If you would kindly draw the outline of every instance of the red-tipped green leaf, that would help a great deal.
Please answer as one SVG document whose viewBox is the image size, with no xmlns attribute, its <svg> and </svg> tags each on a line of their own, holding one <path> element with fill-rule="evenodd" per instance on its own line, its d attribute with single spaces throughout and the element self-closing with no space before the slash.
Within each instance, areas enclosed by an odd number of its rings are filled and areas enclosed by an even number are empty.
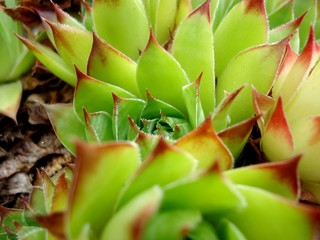
<svg viewBox="0 0 320 240">
<path fill-rule="evenodd" d="M 145 9 L 141 0 L 122 0 L 112 1 L 96 0 L 93 4 L 93 17 L 95 29 L 98 35 L 109 44 L 134 60 L 138 58 L 139 54 L 145 47 L 148 41 L 149 31 L 149 25 Z"/>
<path fill-rule="evenodd" d="M 200 97 L 205 116 L 213 112 L 215 105 L 215 85 L 214 64 L 213 37 L 210 16 L 210 1 L 206 1 L 203 5 L 191 13 L 179 26 L 176 31 L 172 45 L 172 54 L 181 65 L 191 81 L 195 81 L 202 72 L 200 88 Z"/>
<path fill-rule="evenodd" d="M 177 12 L 176 14 L 176 18 L 175 22 L 176 26 L 178 26 L 182 20 L 188 16 L 191 13 L 192 9 L 192 5 L 191 0 L 180 0 L 178 4 Z"/>
<path fill-rule="evenodd" d="M 216 133 L 213 128 L 212 123 L 212 118 L 208 117 L 200 126 L 191 132 L 187 134 L 178 140 L 174 145 L 184 150 L 193 156 L 198 160 L 197 168 L 202 170 L 208 168 L 217 162 L 223 171 L 232 168 L 233 164 L 233 158 L 231 154 Z"/>
<path fill-rule="evenodd" d="M 146 97 L 146 89 L 155 97 L 175 107 L 185 114 L 186 112 L 186 107 L 183 98 L 182 87 L 190 82 L 186 74 L 183 70 L 178 62 L 164 49 L 158 44 L 151 33 L 150 36 L 149 42 L 146 48 L 139 59 L 137 69 L 136 77 L 140 93 Z M 168 87 L 170 86 L 170 92 Z"/>
<path fill-rule="evenodd" d="M 218 28 L 214 34 L 214 44 L 215 58 L 216 74 L 219 78 L 220 76 L 230 60 L 239 52 L 250 47 L 266 43 L 267 41 L 268 27 L 265 9 L 263 0 L 243 0 L 235 6 L 232 9 L 223 19 Z"/>
<path fill-rule="evenodd" d="M 116 203 L 123 186 L 136 170 L 139 164 L 139 156 L 137 146 L 128 142 L 124 142 L 105 144 L 85 144 L 77 142 L 77 152 L 76 167 L 74 171 L 74 178 L 69 200 L 69 205 L 68 218 L 70 238 L 74 239 L 80 234 L 83 227 L 88 223 L 97 235 L 101 233 L 106 223 L 111 217 Z M 94 189 L 93 186 L 98 186 L 98 189 Z"/>
<path fill-rule="evenodd" d="M 88 66 L 87 70 L 89 75 L 104 82 L 109 83 L 122 88 L 132 93 L 137 96 L 139 96 L 139 94 L 135 77 L 136 71 L 136 63 L 126 56 L 103 41 L 95 34 L 93 36 L 93 44 L 89 59 Z"/>
</svg>

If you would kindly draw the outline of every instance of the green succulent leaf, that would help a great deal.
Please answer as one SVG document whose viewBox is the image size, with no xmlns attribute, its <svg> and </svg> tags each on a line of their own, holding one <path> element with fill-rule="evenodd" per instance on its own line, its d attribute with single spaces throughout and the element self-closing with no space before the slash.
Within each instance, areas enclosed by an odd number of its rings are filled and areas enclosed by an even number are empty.
<svg viewBox="0 0 320 240">
<path fill-rule="evenodd" d="M 114 138 L 112 126 L 112 118 L 110 114 L 106 112 L 100 111 L 102 112 L 88 113 L 84 108 L 85 126 L 86 138 L 88 141 L 99 142 L 105 142 L 110 140 L 114 140 Z"/>
<path fill-rule="evenodd" d="M 126 56 L 103 41 L 94 33 L 93 38 L 93 44 L 88 63 L 88 67 L 87 71 L 90 76 L 104 82 L 118 86 L 128 91 L 137 96 L 140 96 L 137 85 L 135 77 L 136 73 L 136 63 Z"/>
<path fill-rule="evenodd" d="M 75 153 L 74 140 L 79 139 L 85 140 L 86 136 L 84 124 L 80 121 L 74 110 L 73 106 L 70 104 L 53 104 L 51 105 L 44 105 L 49 118 L 52 125 L 58 138 L 63 144 L 71 153 Z"/>
<path fill-rule="evenodd" d="M 146 97 L 146 89 L 155 97 L 175 107 L 179 110 L 184 114 L 186 114 L 186 107 L 183 98 L 182 87 L 190 82 L 186 74 L 183 70 L 178 62 L 164 49 L 158 44 L 151 33 L 148 45 L 142 54 L 138 61 L 136 77 L 140 93 Z M 169 92 L 168 86 L 170 86 L 170 90 Z"/>
<path fill-rule="evenodd" d="M 63 59 L 68 65 L 71 69 L 75 64 L 81 71 L 85 72 L 87 68 L 87 63 L 92 46 L 93 38 L 92 34 L 88 31 L 84 30 L 74 27 L 62 24 L 58 24 L 51 22 L 47 20 L 46 22 L 48 23 L 52 31 L 56 48 L 58 52 Z"/>
<path fill-rule="evenodd" d="M 214 63 L 213 36 L 210 18 L 210 1 L 206 1 L 203 5 L 190 14 L 179 26 L 176 31 L 172 45 L 172 54 L 178 62 L 179 62 L 191 81 L 195 81 L 202 72 L 200 88 L 200 98 L 203 109 L 206 116 L 214 111 L 215 103 L 215 86 Z"/>
<path fill-rule="evenodd" d="M 120 98 L 113 94 L 114 102 L 113 119 L 112 123 L 113 131 L 115 138 L 115 140 L 132 140 L 134 139 L 129 139 L 128 136 L 130 128 L 130 123 L 128 119 L 129 115 L 133 121 L 139 123 L 143 109 L 144 109 L 146 104 L 143 100 L 137 99 Z"/>
<path fill-rule="evenodd" d="M 23 90 L 21 81 L 14 81 L 16 82 L 6 83 L 0 84 L 0 113 L 5 115 L 17 122 L 16 117 L 17 112 L 19 108 Z"/>
<path fill-rule="evenodd" d="M 212 118 L 208 117 L 200 126 L 182 137 L 175 142 L 174 145 L 184 150 L 193 156 L 198 160 L 197 169 L 200 170 L 205 170 L 212 166 L 213 164 L 218 163 L 220 168 L 223 170 L 231 169 L 233 165 L 233 158 L 231 154 L 216 133 L 213 128 L 212 123 Z"/>
<path fill-rule="evenodd" d="M 51 49 L 35 41 L 29 40 L 20 36 L 18 36 L 21 41 L 25 44 L 41 63 L 47 67 L 51 72 L 61 79 L 74 86 L 76 83 L 76 74 L 74 71 L 74 67 L 71 68 L 62 58 L 61 56 L 60 56 Z"/>
<path fill-rule="evenodd" d="M 251 84 L 261 93 L 266 94 L 269 92 L 276 77 L 288 40 L 286 39 L 278 43 L 270 45 L 269 44 L 263 45 L 249 49 L 240 53 L 232 59 L 219 79 L 217 86 L 217 102 L 221 102 L 224 97 L 224 91 L 232 92 L 244 85 L 246 85 L 233 102 L 232 105 L 230 115 L 232 124 L 248 119 L 253 115 L 254 111 L 252 100 L 252 91 Z M 251 66 L 245 68 L 243 66 Z"/>
<path fill-rule="evenodd" d="M 156 186 L 149 189 L 138 195 L 127 204 L 119 210 L 105 227 L 102 234 L 101 239 L 118 239 L 125 240 L 142 239 L 144 228 L 148 221 L 157 211 L 161 203 L 163 192 L 159 187 Z"/>
<path fill-rule="evenodd" d="M 191 240 L 217 240 L 219 239 L 213 227 L 208 222 L 202 221 L 188 234 L 188 238 Z"/>
<path fill-rule="evenodd" d="M 161 240 L 165 239 L 170 240 L 183 240 L 187 236 L 188 236 L 191 231 L 202 221 L 202 217 L 200 212 L 196 210 L 174 210 L 171 211 L 160 213 L 154 216 L 148 223 L 143 233 L 142 240 Z"/>
<path fill-rule="evenodd" d="M 291 21 L 292 21 L 293 17 L 294 17 L 293 10 L 293 1 L 287 0 L 267 0 L 266 3 L 266 7 L 268 15 L 269 25 L 271 29 L 276 28 Z"/>
<path fill-rule="evenodd" d="M 177 208 L 182 209 L 198 209 L 204 214 L 210 216 L 217 216 L 220 214 L 225 214 L 230 211 L 241 208 L 245 205 L 245 201 L 234 186 L 229 180 L 222 176 L 222 174 L 218 168 L 216 163 L 213 167 L 204 173 L 196 177 L 175 183 L 166 187 L 165 186 L 164 197 L 162 207 L 163 210 L 168 210 Z M 218 198 L 215 196 L 221 196 Z"/>
<path fill-rule="evenodd" d="M 168 185 L 168 184 L 178 180 L 183 179 L 191 175 L 191 174 L 195 169 L 197 163 L 195 159 L 178 148 L 175 147 L 166 143 L 164 139 L 161 138 L 159 141 L 157 146 L 153 152 L 142 164 L 140 168 L 133 178 L 128 187 L 121 198 L 119 207 L 121 207 L 136 195 L 151 187 L 155 185 L 162 187 Z"/>
<path fill-rule="evenodd" d="M 89 224 L 93 231 L 99 236 L 102 232 L 107 221 L 110 219 L 117 201 L 118 196 L 124 185 L 136 170 L 139 164 L 138 148 L 134 143 L 124 142 L 105 144 L 85 144 L 78 142 L 76 147 L 78 156 L 76 164 L 76 169 L 77 175 L 74 176 L 74 181 L 71 189 L 70 196 L 68 216 L 70 238 L 74 239 L 78 236 L 85 225 Z M 92 186 L 99 186 L 100 189 L 105 189 L 105 191 L 92 190 Z M 92 161 L 94 158 L 94 164 Z"/>
<path fill-rule="evenodd" d="M 267 18 L 263 0 L 243 0 L 235 6 L 232 9 L 222 20 L 214 35 L 214 47 L 216 74 L 219 78 L 220 76 L 230 60 L 241 51 L 250 47 L 266 43 L 267 42 L 268 30 Z M 230 70 L 226 71 L 230 73 Z"/>
<path fill-rule="evenodd" d="M 243 167 L 230 170 L 225 173 L 234 183 L 243 185 L 256 187 L 260 189 L 264 189 L 268 191 L 268 192 L 272 192 L 287 199 L 297 200 L 299 196 L 299 181 L 297 173 L 298 165 L 300 157 L 296 157 L 288 161 L 283 161 L 270 164 L 271 163 L 260 164 Z"/>
<path fill-rule="evenodd" d="M 83 111 L 84 107 L 89 113 L 99 112 L 100 111 L 104 111 L 110 114 L 113 112 L 113 102 L 114 104 L 112 93 L 120 97 L 129 98 L 133 98 L 134 95 L 119 87 L 114 85 L 97 80 L 85 74 L 76 68 L 78 81 L 75 92 L 74 101 L 74 108 L 77 115 L 82 122 L 84 122 L 84 118 Z"/>
<path fill-rule="evenodd" d="M 182 20 L 188 16 L 192 11 L 192 5 L 191 0 L 180 0 L 178 4 L 176 15 L 175 25 L 178 26 Z"/>
<path fill-rule="evenodd" d="M 289 201 L 266 191 L 250 186 L 238 185 L 239 190 L 245 198 L 247 202 L 246 206 L 237 212 L 232 212 L 228 217 L 229 220 L 235 224 L 247 239 L 262 239 L 260 240 L 269 239 L 287 239 L 287 238 L 295 240 L 306 239 L 312 239 L 316 230 L 316 224 L 319 224 L 319 216 L 320 212 L 314 209 L 298 205 L 294 202 Z M 256 225 L 257 219 L 263 219 L 263 225 L 268 227 L 261 227 L 253 229 L 252 226 Z M 299 226 L 299 228 L 292 228 L 292 226 Z M 284 231 L 284 229 L 288 229 L 289 227 L 290 231 Z M 266 211 L 266 206 L 268 206 L 268 211 Z"/>
<path fill-rule="evenodd" d="M 86 30 L 86 27 L 78 21 L 73 17 L 66 12 L 62 10 L 58 4 L 52 4 L 56 14 L 57 19 L 60 24 L 67 25 L 69 26 L 78 28 L 82 30 Z"/>
<path fill-rule="evenodd" d="M 219 221 L 217 228 L 217 232 L 219 236 L 219 239 L 238 240 L 245 240 L 247 239 L 243 234 L 237 227 L 237 226 L 227 219 L 221 219 L 223 220 Z"/>
<path fill-rule="evenodd" d="M 136 60 L 141 52 L 145 47 L 148 41 L 149 31 L 149 25 L 148 20 L 142 0 L 121 0 L 113 1 L 96 0 L 93 4 L 93 17 L 95 29 L 98 35 L 109 44 L 134 60 Z"/>
</svg>

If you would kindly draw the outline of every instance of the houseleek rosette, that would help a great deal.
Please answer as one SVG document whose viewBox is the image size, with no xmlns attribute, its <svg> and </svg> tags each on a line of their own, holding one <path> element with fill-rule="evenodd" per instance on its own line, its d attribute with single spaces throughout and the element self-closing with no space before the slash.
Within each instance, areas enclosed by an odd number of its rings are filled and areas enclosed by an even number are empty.
<svg viewBox="0 0 320 240">
<path fill-rule="evenodd" d="M 285 162 L 263 164 L 224 171 L 220 171 L 230 165 L 230 155 L 221 155 L 221 151 L 201 152 L 194 145 L 198 144 L 198 135 L 214 132 L 210 118 L 200 125 L 201 131 L 195 129 L 172 145 L 162 138 L 157 142 L 153 151 L 146 158 L 141 158 L 139 147 L 135 143 L 122 141 L 102 144 L 77 142 L 75 166 L 71 166 L 50 179 L 44 171 L 39 171 L 35 187 L 26 210 L 19 210 L 0 208 L 2 227 L 0 234 L 14 238 L 25 239 L 122 239 L 249 239 L 312 239 L 316 236 L 320 217 L 319 209 L 297 203 L 299 192 L 299 184 L 297 173 L 298 157 Z"/>
<path fill-rule="evenodd" d="M 22 24 L 13 20 L 4 12 L 3 7 L 0 7 L 0 26 L 1 30 L 0 37 L 0 59 L 1 63 L 0 72 L 0 113 L 6 115 L 16 121 L 16 114 L 19 107 L 22 94 L 22 84 L 19 80 L 22 74 L 23 74 L 30 69 L 34 61 L 34 57 L 27 47 L 18 40 L 15 34 L 22 34 Z M 5 3 L 7 7 L 11 7 L 15 6 L 15 0 L 6 0 Z"/>
<path fill-rule="evenodd" d="M 239 156 L 254 123 L 254 110 L 251 91 L 252 84 L 261 94 L 266 94 L 270 91 L 283 57 L 286 47 L 290 43 L 296 45 L 296 39 L 290 40 L 292 34 L 300 26 L 303 16 L 298 18 L 279 28 L 269 30 L 267 12 L 263 1 L 246 0 L 228 5 L 217 1 L 146 1 L 138 0 L 104 1 L 96 0 L 85 14 L 84 24 L 77 21 L 55 6 L 58 23 L 44 19 L 43 22 L 48 35 L 57 51 L 56 52 L 34 41 L 20 38 L 44 65 L 56 75 L 67 82 L 76 86 L 73 105 L 50 105 L 46 106 L 50 118 L 59 138 L 68 149 L 74 152 L 73 139 L 77 137 L 85 140 L 102 142 L 110 140 L 133 140 L 137 135 L 136 126 L 145 133 L 163 136 L 174 141 L 200 125 L 206 117 L 211 116 L 215 130 L 230 150 L 235 158 Z M 276 6 L 270 6 L 268 11 L 277 12 Z"/>
<path fill-rule="evenodd" d="M 273 89 L 273 99 L 255 93 L 255 98 L 256 112 L 260 113 L 264 116 L 259 122 L 260 128 L 262 133 L 261 146 L 266 156 L 272 161 L 278 161 L 286 159 L 296 155 L 302 154 L 301 162 L 299 165 L 299 171 L 307 200 L 320 202 L 320 176 L 318 170 L 320 166 L 320 162 L 318 157 L 320 153 L 319 148 L 320 131 L 319 126 L 319 117 L 320 115 L 318 103 L 318 92 L 320 91 L 319 78 L 319 66 L 320 48 L 315 39 L 313 28 L 311 28 L 308 43 L 300 55 L 295 53 L 289 46 L 288 48 L 280 72 Z"/>
</svg>

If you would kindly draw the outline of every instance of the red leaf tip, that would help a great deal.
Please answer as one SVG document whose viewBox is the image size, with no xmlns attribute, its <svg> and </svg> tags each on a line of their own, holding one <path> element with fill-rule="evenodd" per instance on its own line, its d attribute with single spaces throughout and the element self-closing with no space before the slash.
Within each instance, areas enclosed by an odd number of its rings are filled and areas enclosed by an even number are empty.
<svg viewBox="0 0 320 240">
<path fill-rule="evenodd" d="M 193 15 L 198 14 L 198 13 L 202 15 L 205 15 L 207 18 L 209 23 L 211 20 L 211 11 L 210 13 L 211 5 L 211 0 L 206 0 L 206 1 L 192 12 L 189 16 L 190 18 Z"/>
<path fill-rule="evenodd" d="M 252 11 L 265 14 L 265 9 L 264 0 L 245 0 L 243 1 L 246 7 L 245 13 L 246 12 L 248 12 Z"/>
</svg>

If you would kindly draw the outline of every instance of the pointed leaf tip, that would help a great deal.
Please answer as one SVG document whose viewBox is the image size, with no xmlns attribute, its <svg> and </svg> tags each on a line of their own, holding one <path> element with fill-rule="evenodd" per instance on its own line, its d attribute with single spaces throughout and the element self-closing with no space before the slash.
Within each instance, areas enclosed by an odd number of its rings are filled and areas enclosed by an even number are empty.
<svg viewBox="0 0 320 240">
<path fill-rule="evenodd" d="M 244 0 L 244 3 L 246 7 L 246 12 L 254 11 L 256 12 L 263 13 L 267 10 L 265 10 L 264 0 Z"/>
<path fill-rule="evenodd" d="M 213 0 L 206 0 L 205 2 L 192 12 L 189 16 L 190 17 L 195 14 L 199 14 L 198 13 L 206 16 L 208 20 L 209 23 L 211 20 L 211 11 L 210 13 L 211 5 L 211 1 Z"/>
</svg>

